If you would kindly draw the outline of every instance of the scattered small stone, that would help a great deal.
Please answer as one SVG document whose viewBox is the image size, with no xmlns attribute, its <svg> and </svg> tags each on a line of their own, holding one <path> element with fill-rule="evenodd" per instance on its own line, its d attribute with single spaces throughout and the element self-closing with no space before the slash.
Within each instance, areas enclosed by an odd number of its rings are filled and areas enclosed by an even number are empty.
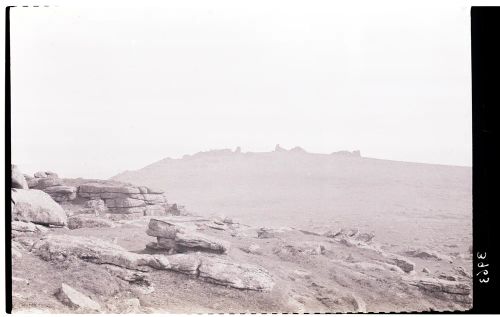
<svg viewBox="0 0 500 317">
<path fill-rule="evenodd" d="M 56 296 L 60 301 L 66 305 L 76 309 L 79 309 L 93 311 L 100 311 L 101 307 L 99 304 L 87 296 L 72 288 L 66 284 L 62 283 L 61 287 L 56 294 Z"/>
<path fill-rule="evenodd" d="M 248 246 L 242 247 L 241 250 L 247 253 L 255 254 L 259 255 L 262 254 L 262 251 L 259 245 L 255 244 L 251 244 Z"/>
<path fill-rule="evenodd" d="M 439 279 L 442 279 L 450 281 L 456 281 L 457 279 L 456 277 L 445 273 L 440 273 L 438 276 Z"/>
</svg>

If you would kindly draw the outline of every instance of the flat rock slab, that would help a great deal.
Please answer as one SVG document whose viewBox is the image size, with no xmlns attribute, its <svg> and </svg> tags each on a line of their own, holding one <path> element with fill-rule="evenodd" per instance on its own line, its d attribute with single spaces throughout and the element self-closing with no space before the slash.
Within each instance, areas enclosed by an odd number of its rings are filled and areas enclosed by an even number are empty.
<svg viewBox="0 0 500 317">
<path fill-rule="evenodd" d="M 55 185 L 57 186 L 51 186 L 44 189 L 45 192 L 51 194 L 51 193 L 66 194 L 71 194 L 76 192 L 77 190 L 77 188 L 73 186 L 59 185 Z"/>
<path fill-rule="evenodd" d="M 140 192 L 139 188 L 131 186 L 127 186 L 109 185 L 97 183 L 87 183 L 89 184 L 84 184 L 79 186 L 79 192 L 84 193 L 118 193 L 135 194 L 139 194 Z"/>
<path fill-rule="evenodd" d="M 252 265 L 235 263 L 229 259 L 213 256 L 214 257 L 203 256 L 201 259 L 201 264 L 199 268 L 199 277 L 216 284 L 229 286 L 235 288 L 262 291 L 268 291 L 272 289 L 274 285 L 273 280 L 268 271 L 260 267 Z"/>
<path fill-rule="evenodd" d="M 39 190 L 34 190 L 18 189 L 12 192 L 12 198 L 13 202 L 12 209 L 12 219 L 16 220 L 48 225 L 64 226 L 67 222 L 67 218 L 66 214 L 60 205 L 53 200 L 47 193 Z"/>
<path fill-rule="evenodd" d="M 26 232 L 33 232 L 37 231 L 37 228 L 35 224 L 30 222 L 14 221 L 12 221 L 11 224 L 11 229 L 15 231 Z"/>
<path fill-rule="evenodd" d="M 200 256 L 196 254 L 175 254 L 171 255 L 154 255 L 156 262 L 156 269 L 170 270 L 186 274 L 193 275 L 198 275 L 199 271 L 198 270 L 201 264 Z"/>
<path fill-rule="evenodd" d="M 199 233 L 187 227 L 169 222 L 156 219 L 151 219 L 148 226 L 147 234 L 158 238 L 159 246 L 164 245 L 168 245 L 169 249 L 175 242 L 175 246 L 180 249 L 189 249 L 203 251 L 222 253 L 227 252 L 230 246 L 229 242 L 210 236 Z M 168 243 L 167 239 L 171 239 L 173 243 Z"/>
<path fill-rule="evenodd" d="M 96 238 L 65 235 L 49 235 L 36 242 L 32 247 L 32 251 L 46 261 L 63 261 L 72 256 L 90 262 L 98 264 L 111 264 L 130 269 L 143 271 L 147 271 L 153 259 L 151 255 L 145 254 L 139 254 L 130 252 L 119 246 L 113 243 Z"/>
<path fill-rule="evenodd" d="M 146 204 L 143 200 L 130 198 L 116 198 L 114 199 L 107 199 L 105 200 L 107 208 L 125 208 L 138 207 L 142 207 L 146 205 Z"/>
<path fill-rule="evenodd" d="M 235 263 L 227 257 L 207 256 L 196 253 L 165 255 L 159 255 L 139 254 L 130 252 L 119 246 L 110 242 L 95 238 L 64 235 L 49 235 L 33 243 L 31 248 L 32 252 L 47 261 L 63 261 L 70 257 L 75 257 L 82 260 L 98 264 L 111 264 L 123 268 L 140 271 L 148 271 L 152 268 L 160 270 L 169 270 L 199 277 L 208 282 L 227 286 L 239 289 L 245 289 L 261 291 L 270 290 L 274 284 L 272 278 L 266 270 L 257 266 Z"/>
<path fill-rule="evenodd" d="M 472 304 L 471 287 L 469 284 L 461 282 L 443 280 L 434 278 L 415 278 L 411 279 L 405 279 L 409 284 L 417 287 L 424 293 L 434 298 L 442 298 L 450 300 L 460 303 L 470 308 Z"/>
<path fill-rule="evenodd" d="M 274 281 L 268 271 L 258 266 L 246 264 L 236 263 L 229 258 L 216 256 L 208 256 L 195 253 L 190 253 L 186 254 L 162 255 L 154 255 L 156 262 L 156 269 L 170 270 L 191 275 L 195 275 L 207 282 L 239 289 L 262 291 L 268 291 L 272 289 L 274 285 Z"/>
<path fill-rule="evenodd" d="M 406 251 L 405 250 L 404 254 L 411 257 L 419 258 L 428 260 L 447 261 L 451 263 L 452 259 L 451 257 L 437 252 L 432 250 L 414 249 Z"/>
<path fill-rule="evenodd" d="M 101 306 L 96 302 L 87 296 L 76 290 L 66 284 L 62 283 L 61 287 L 56 294 L 56 296 L 60 301 L 66 305 L 76 309 L 80 309 L 86 311 L 101 311 Z"/>
<path fill-rule="evenodd" d="M 230 247 L 230 243 L 224 240 L 215 238 L 210 236 L 195 232 L 191 231 L 187 231 L 183 232 L 177 232 L 175 239 L 176 244 L 182 248 L 188 248 L 198 250 L 203 250 L 215 252 L 220 253 L 226 253 Z"/>
</svg>

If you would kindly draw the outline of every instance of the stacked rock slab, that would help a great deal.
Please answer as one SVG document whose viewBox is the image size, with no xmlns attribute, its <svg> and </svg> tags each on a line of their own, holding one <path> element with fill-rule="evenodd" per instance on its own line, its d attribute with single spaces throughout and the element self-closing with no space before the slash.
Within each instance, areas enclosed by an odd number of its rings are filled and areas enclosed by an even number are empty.
<svg viewBox="0 0 500 317">
<path fill-rule="evenodd" d="M 144 186 L 134 187 L 136 186 L 113 185 L 98 183 L 89 183 L 78 186 L 78 197 L 91 200 L 103 200 L 109 212 L 119 214 L 126 214 L 149 215 L 153 216 L 166 215 L 169 210 L 169 206 L 163 192 L 164 191 L 154 190 Z"/>
<path fill-rule="evenodd" d="M 148 248 L 155 250 L 163 250 L 171 253 L 193 251 L 200 251 L 212 253 L 226 253 L 230 246 L 229 242 L 206 235 L 199 233 L 192 229 L 182 227 L 173 223 L 156 219 L 151 219 L 146 233 L 149 235 L 157 238 L 157 243 L 148 244 Z"/>
<path fill-rule="evenodd" d="M 76 197 L 77 188 L 73 186 L 66 186 L 63 180 L 59 178 L 57 174 L 52 172 L 38 172 L 34 174 L 35 177 L 28 179 L 28 185 L 30 189 L 38 189 L 43 191 L 50 195 L 55 201 L 60 202 L 70 201 L 75 199 Z"/>
</svg>

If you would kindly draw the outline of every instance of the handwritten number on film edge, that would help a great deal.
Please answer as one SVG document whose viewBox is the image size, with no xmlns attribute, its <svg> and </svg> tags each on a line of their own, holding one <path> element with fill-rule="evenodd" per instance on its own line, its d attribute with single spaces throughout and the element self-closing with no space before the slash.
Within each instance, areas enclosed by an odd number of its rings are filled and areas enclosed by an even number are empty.
<svg viewBox="0 0 500 317">
<path fill-rule="evenodd" d="M 479 253 L 479 251 L 476 255 L 477 258 L 481 260 L 485 260 L 487 256 L 486 252 L 482 253 Z M 480 271 L 475 275 L 477 276 L 482 275 L 482 277 L 488 275 L 488 271 L 489 270 L 485 269 Z M 490 265 L 487 263 L 479 262 L 477 265 L 478 268 L 482 268 L 487 267 Z M 484 277 L 486 278 L 479 278 L 479 282 L 482 283 L 488 283 L 489 281 L 489 277 Z"/>
</svg>

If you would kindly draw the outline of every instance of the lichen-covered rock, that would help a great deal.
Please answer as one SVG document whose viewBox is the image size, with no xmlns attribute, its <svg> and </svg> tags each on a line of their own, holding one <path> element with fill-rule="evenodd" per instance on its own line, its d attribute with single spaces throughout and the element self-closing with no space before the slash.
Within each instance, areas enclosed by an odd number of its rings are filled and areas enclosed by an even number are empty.
<svg viewBox="0 0 500 317">
<path fill-rule="evenodd" d="M 186 248 L 196 250 L 213 252 L 220 253 L 226 253 L 230 246 L 229 242 L 223 240 L 199 233 L 191 231 L 176 232 L 175 241 L 176 245 L 181 248 Z"/>
<path fill-rule="evenodd" d="M 29 189 L 28 184 L 24 176 L 16 165 L 11 165 L 11 170 L 12 188 L 21 189 Z"/>
<path fill-rule="evenodd" d="M 60 178 L 57 176 L 59 175 L 55 173 L 50 171 L 40 171 L 35 173 L 34 172 L 34 177 L 37 178 Z"/>
<path fill-rule="evenodd" d="M 73 200 L 76 198 L 76 194 L 77 188 L 73 186 L 57 185 L 56 186 L 52 186 L 44 188 L 43 191 L 49 194 L 54 200 L 58 202 L 69 201 Z"/>
<path fill-rule="evenodd" d="M 470 304 L 472 302 L 471 293 L 472 288 L 469 284 L 461 282 L 452 281 L 444 280 L 433 278 L 408 278 L 404 280 L 406 280 L 409 284 L 418 287 L 422 291 L 434 297 L 439 298 L 450 298 L 458 302 L 466 304 Z"/>
<path fill-rule="evenodd" d="M 428 260 L 447 261 L 452 261 L 451 257 L 447 256 L 448 255 L 441 254 L 435 251 L 431 250 L 415 249 L 411 249 L 413 250 L 408 250 L 403 253 L 406 255 L 412 257 L 424 259 Z"/>
<path fill-rule="evenodd" d="M 11 228 L 13 231 L 28 232 L 36 232 L 37 230 L 37 228 L 35 224 L 30 222 L 16 221 L 12 221 L 11 224 Z"/>
<path fill-rule="evenodd" d="M 293 230 L 290 228 L 268 228 L 262 227 L 257 230 L 257 237 L 262 239 L 275 238 L 288 231 Z"/>
<path fill-rule="evenodd" d="M 34 175 L 35 178 L 46 178 L 47 176 L 48 175 L 44 172 L 40 171 L 39 172 L 35 172 Z"/>
<path fill-rule="evenodd" d="M 84 193 L 114 193 L 135 194 L 139 194 L 140 191 L 137 187 L 129 186 L 108 185 L 99 183 L 89 183 L 87 184 L 80 185 L 79 190 L 79 194 Z"/>
<path fill-rule="evenodd" d="M 156 261 L 156 266 L 155 268 L 159 269 L 170 270 L 186 274 L 193 275 L 198 275 L 198 270 L 201 264 L 199 255 L 191 253 L 192 254 L 184 254 L 162 255 L 153 255 Z"/>
<path fill-rule="evenodd" d="M 142 200 L 130 198 L 116 198 L 114 199 L 109 199 L 105 200 L 106 202 L 106 206 L 109 208 L 124 208 L 139 207 L 143 207 L 147 204 Z"/>
<path fill-rule="evenodd" d="M 158 238 L 158 246 L 160 247 L 164 246 L 168 250 L 173 248 L 180 249 L 186 249 L 219 253 L 226 253 L 230 246 L 229 242 L 210 236 L 199 233 L 191 229 L 169 222 L 156 219 L 151 219 L 148 226 L 147 234 Z"/>
<path fill-rule="evenodd" d="M 272 289 L 274 285 L 274 281 L 268 271 L 260 267 L 252 265 L 235 263 L 232 261 L 219 257 L 202 256 L 201 259 L 201 264 L 199 268 L 199 277 L 207 281 L 217 284 L 229 286 L 235 288 L 262 291 L 268 291 Z"/>
<path fill-rule="evenodd" d="M 404 258 L 399 256 L 392 256 L 391 260 L 393 263 L 393 264 L 402 269 L 405 273 L 409 273 L 413 271 L 415 267 L 415 264 L 407 259 Z"/>
<path fill-rule="evenodd" d="M 33 244 L 32 251 L 46 261 L 64 261 L 69 257 L 76 257 L 86 261 L 98 264 L 111 264 L 130 269 L 144 271 L 148 270 L 147 266 L 154 260 L 151 255 L 132 253 L 117 245 L 97 238 L 63 235 L 49 235 Z"/>
<path fill-rule="evenodd" d="M 174 239 L 176 235 L 176 232 L 180 230 L 180 228 L 174 224 L 169 222 L 156 219 L 151 219 L 149 223 L 147 231 L 146 230 L 147 235 L 155 237 L 161 237 L 165 238 Z"/>
<path fill-rule="evenodd" d="M 92 210 L 94 214 L 100 214 L 106 211 L 108 209 L 107 208 L 104 201 L 101 199 L 92 199 L 85 202 L 84 206 Z"/>
<path fill-rule="evenodd" d="M 57 186 L 61 186 L 64 185 L 64 181 L 62 179 L 56 178 L 35 178 L 27 182 L 30 189 L 37 189 L 44 190 L 49 187 Z"/>
<path fill-rule="evenodd" d="M 243 251 L 247 253 L 260 255 L 261 253 L 262 255 L 262 251 L 259 245 L 255 244 L 249 244 L 251 245 L 240 248 Z"/>
<path fill-rule="evenodd" d="M 76 290 L 64 283 L 62 283 L 61 287 L 56 294 L 56 297 L 64 304 L 76 309 L 80 309 L 86 311 L 100 311 L 101 307 L 99 304 L 87 296 Z"/>
<path fill-rule="evenodd" d="M 12 219 L 22 221 L 48 225 L 63 226 L 67 224 L 67 218 L 66 214 L 60 205 L 53 200 L 49 195 L 42 191 L 38 190 L 32 190 L 18 189 L 12 192 L 12 198 L 13 202 L 12 207 Z"/>
</svg>

